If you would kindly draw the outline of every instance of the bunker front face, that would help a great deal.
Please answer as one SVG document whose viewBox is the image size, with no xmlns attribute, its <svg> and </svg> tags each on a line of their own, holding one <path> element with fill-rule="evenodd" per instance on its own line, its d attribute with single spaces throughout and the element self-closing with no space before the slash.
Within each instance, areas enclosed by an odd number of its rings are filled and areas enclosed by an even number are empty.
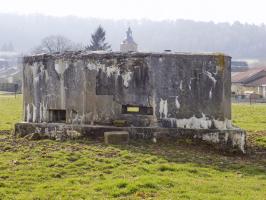
<svg viewBox="0 0 266 200">
<path fill-rule="evenodd" d="M 23 74 L 24 122 L 31 124 L 45 123 L 54 124 L 59 123 L 66 126 L 72 125 L 79 126 L 130 127 L 168 129 L 173 129 L 177 132 L 182 129 L 199 130 L 205 130 L 209 134 L 211 129 L 217 136 L 201 136 L 202 139 L 216 143 L 223 141 L 224 144 L 244 150 L 245 133 L 237 129 L 236 134 L 241 133 L 240 139 L 235 140 L 227 135 L 221 136 L 218 132 L 235 129 L 231 123 L 231 104 L 230 100 L 231 90 L 231 78 L 230 73 L 231 57 L 220 54 L 163 53 L 138 53 L 104 52 L 67 52 L 62 54 L 46 54 L 24 57 Z M 15 130 L 20 133 L 23 128 Z"/>
</svg>

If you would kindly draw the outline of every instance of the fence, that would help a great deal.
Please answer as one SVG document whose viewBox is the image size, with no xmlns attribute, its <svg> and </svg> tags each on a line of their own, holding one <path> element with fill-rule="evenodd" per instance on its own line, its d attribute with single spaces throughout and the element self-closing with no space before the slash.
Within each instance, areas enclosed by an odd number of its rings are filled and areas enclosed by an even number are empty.
<svg viewBox="0 0 266 200">
<path fill-rule="evenodd" d="M 252 96 L 250 96 L 245 98 L 231 97 L 231 103 L 247 103 L 251 104 L 262 103 L 266 103 L 266 98 L 252 98 Z"/>
<path fill-rule="evenodd" d="M 16 83 L 0 83 L 0 91 L 15 92 L 21 91 L 20 90 L 20 85 Z"/>
</svg>

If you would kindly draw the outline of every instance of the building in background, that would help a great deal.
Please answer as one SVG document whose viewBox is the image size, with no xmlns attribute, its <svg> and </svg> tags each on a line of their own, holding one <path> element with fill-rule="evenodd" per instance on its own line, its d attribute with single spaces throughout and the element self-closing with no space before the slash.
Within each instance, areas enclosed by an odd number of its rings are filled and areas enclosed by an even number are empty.
<svg viewBox="0 0 266 200">
<path fill-rule="evenodd" d="M 120 45 L 120 51 L 123 52 L 137 52 L 138 50 L 138 46 L 136 42 L 134 40 L 132 36 L 132 31 L 130 27 L 129 27 L 126 33 L 126 37 Z"/>
<path fill-rule="evenodd" d="M 15 92 L 20 91 L 22 83 L 22 76 L 21 71 L 22 67 L 21 64 L 21 54 L 17 52 L 13 51 L 0 51 L 0 91 Z"/>
<path fill-rule="evenodd" d="M 240 95 L 244 96 L 248 96 L 251 94 L 256 94 L 260 95 L 264 98 L 266 98 L 266 67 L 258 67 L 254 68 L 249 68 L 248 70 L 240 72 L 232 72 L 232 85 L 231 90 L 233 94 L 238 96 Z"/>
</svg>

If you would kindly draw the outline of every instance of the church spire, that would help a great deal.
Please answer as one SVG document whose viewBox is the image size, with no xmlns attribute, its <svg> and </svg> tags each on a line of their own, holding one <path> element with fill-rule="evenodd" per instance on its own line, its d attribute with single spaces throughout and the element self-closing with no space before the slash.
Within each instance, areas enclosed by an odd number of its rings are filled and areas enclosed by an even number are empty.
<svg viewBox="0 0 266 200">
<path fill-rule="evenodd" d="M 127 38 L 126 38 L 129 42 L 130 40 L 133 41 L 132 32 L 131 28 L 129 27 L 126 33 L 127 33 Z"/>
<path fill-rule="evenodd" d="M 120 46 L 120 50 L 123 52 L 133 52 L 131 51 L 136 52 L 137 50 L 137 45 L 134 41 L 132 34 L 132 31 L 130 27 L 128 27 L 128 29 L 126 33 L 126 36 L 125 41 L 124 39 Z"/>
</svg>

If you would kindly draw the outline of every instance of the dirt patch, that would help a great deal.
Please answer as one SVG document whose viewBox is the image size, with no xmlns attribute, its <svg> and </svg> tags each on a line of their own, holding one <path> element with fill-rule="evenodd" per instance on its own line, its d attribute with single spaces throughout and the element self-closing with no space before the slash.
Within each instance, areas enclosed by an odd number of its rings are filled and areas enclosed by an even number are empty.
<svg viewBox="0 0 266 200">
<path fill-rule="evenodd" d="M 266 131 L 261 131 L 259 132 L 248 132 L 247 137 L 247 143 L 249 150 L 250 151 L 255 153 L 266 154 Z M 265 142 L 264 142 L 263 138 L 264 139 L 265 137 Z"/>
<path fill-rule="evenodd" d="M 12 132 L 9 130 L 0 130 L 0 134 L 4 135 L 5 134 L 10 134 Z"/>
</svg>

